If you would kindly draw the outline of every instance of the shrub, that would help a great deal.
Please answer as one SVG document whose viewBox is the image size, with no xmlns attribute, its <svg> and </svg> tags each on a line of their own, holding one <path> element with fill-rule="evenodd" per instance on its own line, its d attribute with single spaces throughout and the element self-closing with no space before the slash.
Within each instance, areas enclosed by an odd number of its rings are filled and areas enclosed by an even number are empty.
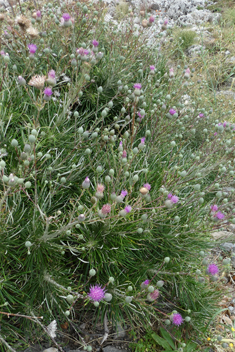
<svg viewBox="0 0 235 352">
<path fill-rule="evenodd" d="M 193 328 L 203 330 L 206 321 L 212 316 L 219 293 L 213 276 L 207 274 L 200 258 L 210 247 L 209 230 L 216 221 L 219 228 L 226 221 L 234 221 L 233 193 L 225 195 L 224 188 L 231 183 L 234 173 L 234 148 L 231 143 L 234 126 L 225 122 L 214 124 L 207 110 L 198 105 L 199 97 L 192 97 L 190 105 L 186 105 L 184 97 L 190 94 L 191 73 L 189 68 L 168 69 L 165 65 L 166 59 L 160 55 L 157 60 L 154 49 L 146 47 L 144 33 L 140 40 L 130 32 L 128 26 L 110 31 L 111 25 L 103 22 L 103 4 L 48 4 L 30 18 L 23 5 L 23 13 L 3 36 L 1 60 L 1 146 L 1 246 L 2 264 L 1 303 L 4 316 L 11 316 L 11 324 L 3 317 L 2 331 L 7 342 L 37 323 L 43 327 L 39 317 L 44 316 L 44 325 L 55 318 L 62 323 L 67 318 L 71 324 L 77 311 L 81 322 L 91 314 L 93 323 L 106 318 L 115 324 L 122 319 L 135 326 L 151 326 L 153 320 L 161 324 L 184 325 L 189 335 Z M 41 38 L 32 30 L 30 22 L 41 34 Z M 6 18 L 2 23 L 3 29 L 7 27 Z"/>
</svg>

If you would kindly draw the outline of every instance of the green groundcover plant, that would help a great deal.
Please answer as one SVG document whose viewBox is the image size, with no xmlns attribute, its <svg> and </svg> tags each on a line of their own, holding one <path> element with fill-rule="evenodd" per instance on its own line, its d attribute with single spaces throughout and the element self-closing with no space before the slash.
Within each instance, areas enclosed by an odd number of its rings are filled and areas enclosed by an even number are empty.
<svg viewBox="0 0 235 352">
<path fill-rule="evenodd" d="M 36 7 L 25 4 L 12 8 L 12 14 L 0 14 L 1 41 L 0 74 L 0 159 L 1 285 L 0 296 L 2 328 L 1 341 L 7 346 L 27 333 L 29 341 L 31 328 L 39 325 L 38 336 L 48 330 L 44 327 L 54 320 L 62 323 L 66 318 L 71 324 L 78 311 L 80 322 L 92 318 L 93 323 L 106 320 L 115 324 L 121 321 L 133 326 L 151 326 L 155 321 L 166 329 L 172 325 L 185 328 L 189 335 L 193 331 L 202 331 L 216 310 L 216 303 L 220 294 L 217 285 L 219 267 L 203 258 L 211 245 L 208 234 L 212 226 L 223 227 L 225 223 L 235 222 L 234 193 L 228 186 L 232 184 L 235 171 L 233 137 L 235 126 L 222 120 L 215 121 L 216 113 L 200 105 L 201 89 L 197 95 L 191 96 L 193 68 L 169 68 L 158 49 L 161 33 L 156 39 L 156 46 L 146 47 L 146 34 L 136 35 L 132 18 L 122 26 L 104 22 L 105 8 L 103 3 L 70 3 L 56 1 Z M 92 350 L 81 337 L 80 342 L 84 349 Z M 48 333 L 55 343 L 55 333 Z"/>
</svg>

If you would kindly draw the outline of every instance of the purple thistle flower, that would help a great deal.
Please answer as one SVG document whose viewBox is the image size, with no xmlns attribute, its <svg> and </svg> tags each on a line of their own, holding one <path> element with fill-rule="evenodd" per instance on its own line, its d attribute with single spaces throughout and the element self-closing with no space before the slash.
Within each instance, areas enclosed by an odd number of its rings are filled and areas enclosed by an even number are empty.
<svg viewBox="0 0 235 352">
<path fill-rule="evenodd" d="M 44 94 L 48 97 L 50 97 L 52 95 L 52 91 L 51 88 L 47 87 L 46 89 L 45 87 Z"/>
<path fill-rule="evenodd" d="M 110 213 L 111 211 L 111 205 L 110 204 L 107 204 L 103 205 L 103 206 L 101 210 L 102 214 L 106 214 L 105 215 Z"/>
<path fill-rule="evenodd" d="M 153 23 L 155 19 L 154 20 L 154 16 L 150 16 L 149 21 L 151 23 Z"/>
<path fill-rule="evenodd" d="M 62 16 L 62 17 L 65 22 L 70 20 L 71 16 L 67 13 L 64 13 Z"/>
<path fill-rule="evenodd" d="M 151 65 L 150 68 L 151 71 L 154 71 L 155 70 L 155 66 L 153 65 Z"/>
<path fill-rule="evenodd" d="M 217 132 L 215 132 L 214 135 L 215 137 L 217 134 Z"/>
<path fill-rule="evenodd" d="M 169 193 L 167 197 L 169 199 L 171 199 L 173 195 L 172 193 Z"/>
<path fill-rule="evenodd" d="M 214 275 L 218 273 L 219 271 L 219 270 L 216 264 L 210 264 L 207 269 L 208 273 L 212 275 Z"/>
<path fill-rule="evenodd" d="M 122 154 L 122 158 L 126 158 L 127 157 L 127 153 L 125 149 Z"/>
<path fill-rule="evenodd" d="M 30 54 L 35 54 L 36 50 L 37 50 L 37 46 L 34 44 L 29 44 L 28 47 Z"/>
<path fill-rule="evenodd" d="M 213 205 L 212 207 L 211 205 L 211 210 L 212 212 L 216 212 L 218 210 L 218 206 L 217 205 Z"/>
<path fill-rule="evenodd" d="M 174 77 L 174 68 L 170 68 L 169 71 L 169 75 L 170 77 Z"/>
<path fill-rule="evenodd" d="M 145 281 L 141 283 L 141 288 L 143 289 L 147 288 L 148 284 L 149 286 L 150 280 L 146 279 L 148 280 L 145 280 Z"/>
<path fill-rule="evenodd" d="M 144 184 L 143 188 L 144 187 L 149 190 L 147 191 L 150 191 L 151 187 L 151 185 L 149 183 L 145 183 L 147 184 Z"/>
<path fill-rule="evenodd" d="M 126 206 L 125 209 L 126 213 L 127 213 L 131 212 L 132 208 L 130 205 Z"/>
<path fill-rule="evenodd" d="M 228 122 L 224 122 L 223 125 L 223 127 L 226 127 L 227 123 Z"/>
<path fill-rule="evenodd" d="M 200 118 L 203 118 L 205 116 L 203 115 L 205 114 L 201 113 L 199 115 Z"/>
<path fill-rule="evenodd" d="M 157 290 L 155 290 L 151 293 L 149 295 L 152 300 L 156 300 L 159 296 L 160 294 L 159 290 L 155 289 Z"/>
<path fill-rule="evenodd" d="M 219 211 L 220 212 L 217 212 L 214 216 L 220 220 L 222 220 L 223 219 L 225 215 Z"/>
<path fill-rule="evenodd" d="M 121 192 L 121 196 L 124 200 L 125 197 L 128 193 L 126 190 L 122 190 Z"/>
<path fill-rule="evenodd" d="M 176 109 L 175 111 L 172 107 L 169 111 L 170 114 L 173 115 L 176 113 Z"/>
<path fill-rule="evenodd" d="M 139 89 L 140 90 L 142 86 L 140 83 L 136 83 L 136 85 L 135 83 L 133 87 L 136 89 Z"/>
<path fill-rule="evenodd" d="M 94 47 L 98 47 L 99 43 L 97 40 L 93 40 L 92 43 Z"/>
<path fill-rule="evenodd" d="M 179 199 L 177 196 L 173 195 L 170 200 L 171 200 L 172 203 L 177 203 Z"/>
<path fill-rule="evenodd" d="M 141 143 L 144 144 L 145 144 L 145 139 L 147 138 L 144 137 L 142 138 L 141 139 Z"/>
<path fill-rule="evenodd" d="M 182 314 L 176 313 L 178 314 L 173 314 L 172 321 L 173 324 L 179 326 L 183 323 L 183 319 L 181 315 Z"/>
<path fill-rule="evenodd" d="M 37 10 L 39 11 L 36 11 L 36 16 L 37 18 L 41 18 L 41 11 Z"/>
<path fill-rule="evenodd" d="M 168 19 L 165 19 L 163 24 L 164 24 L 165 27 L 168 23 L 169 22 Z"/>
<path fill-rule="evenodd" d="M 119 146 L 122 146 L 122 141 L 120 141 Z"/>
<path fill-rule="evenodd" d="M 50 70 L 48 73 L 48 78 L 50 78 L 54 79 L 55 77 L 55 71 L 54 70 Z"/>
<path fill-rule="evenodd" d="M 88 296 L 91 300 L 98 302 L 103 300 L 105 295 L 105 289 L 104 289 L 99 285 L 94 285 L 96 286 L 91 286 L 90 289 Z"/>
</svg>

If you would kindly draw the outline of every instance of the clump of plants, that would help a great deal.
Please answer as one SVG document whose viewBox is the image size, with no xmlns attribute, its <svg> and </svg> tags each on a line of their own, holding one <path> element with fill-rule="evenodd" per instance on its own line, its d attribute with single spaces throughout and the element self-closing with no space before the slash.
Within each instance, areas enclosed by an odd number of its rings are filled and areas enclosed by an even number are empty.
<svg viewBox="0 0 235 352">
<path fill-rule="evenodd" d="M 33 327 L 38 326 L 38 336 L 46 332 L 57 346 L 55 324 L 49 330 L 46 326 L 51 322 L 63 323 L 66 319 L 72 326 L 74 317 L 81 322 L 91 316 L 92 323 L 107 321 L 115 325 L 122 320 L 133 326 L 151 326 L 155 322 L 167 329 L 172 326 L 185 328 L 185 338 L 190 337 L 194 329 L 202 330 L 215 311 L 218 295 L 217 284 L 219 269 L 216 264 L 202 259 L 211 245 L 208 233 L 213 225 L 222 226 L 226 222 L 235 222 L 234 192 L 226 193 L 225 188 L 232 183 L 234 175 L 234 149 L 232 141 L 235 126 L 222 120 L 214 122 L 210 110 L 200 106 L 200 94 L 190 97 L 193 69 L 188 67 L 167 68 L 164 57 L 145 45 L 145 37 L 138 38 L 131 33 L 132 22 L 122 27 L 115 27 L 103 21 L 104 3 L 72 4 L 52 2 L 43 5 L 40 9 L 27 10 L 26 4 L 14 9 L 12 18 L 2 13 L 1 21 L 0 94 L 1 98 L 0 169 L 1 256 L 2 260 L 1 273 L 2 341 L 6 346 Z M 93 347 L 79 334 L 81 347 L 89 351 Z"/>
</svg>

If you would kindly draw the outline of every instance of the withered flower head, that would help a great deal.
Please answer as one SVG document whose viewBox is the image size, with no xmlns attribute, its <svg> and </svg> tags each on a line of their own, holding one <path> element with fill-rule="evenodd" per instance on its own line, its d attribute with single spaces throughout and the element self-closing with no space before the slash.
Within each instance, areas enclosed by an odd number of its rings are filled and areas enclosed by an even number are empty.
<svg viewBox="0 0 235 352">
<path fill-rule="evenodd" d="M 39 89 L 43 89 L 46 78 L 46 76 L 45 76 L 36 75 L 32 77 L 28 84 L 31 86 L 32 86 Z"/>
<path fill-rule="evenodd" d="M 0 21 L 3 21 L 5 18 L 4 14 L 0 13 Z"/>
<path fill-rule="evenodd" d="M 20 27 L 22 30 L 26 31 L 26 29 L 27 29 L 31 26 L 31 22 L 30 19 L 29 19 L 26 17 L 22 15 L 21 15 L 16 18 L 16 22 Z"/>
<path fill-rule="evenodd" d="M 26 31 L 32 39 L 33 38 L 34 38 L 38 36 L 39 34 L 38 30 L 37 29 L 33 27 L 29 27 Z"/>
</svg>

